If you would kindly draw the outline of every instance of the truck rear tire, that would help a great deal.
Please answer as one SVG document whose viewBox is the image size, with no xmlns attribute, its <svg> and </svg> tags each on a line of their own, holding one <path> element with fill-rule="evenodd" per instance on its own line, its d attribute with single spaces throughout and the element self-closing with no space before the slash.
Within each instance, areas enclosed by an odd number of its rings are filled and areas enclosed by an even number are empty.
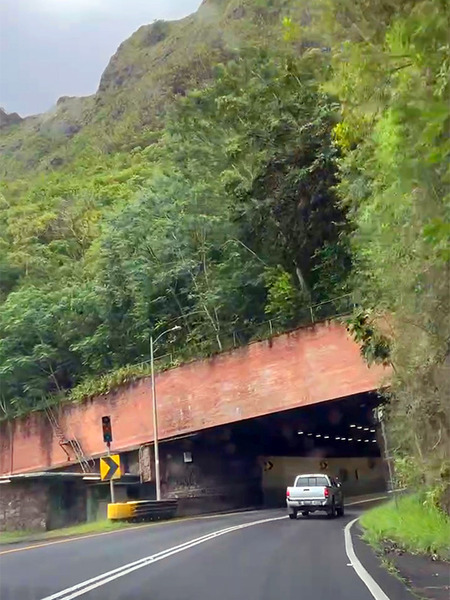
<svg viewBox="0 0 450 600">
<path fill-rule="evenodd" d="M 333 503 L 330 508 L 329 508 L 327 512 L 327 516 L 331 519 L 335 518 L 336 516 L 336 508 L 334 502 Z"/>
<path fill-rule="evenodd" d="M 309 517 L 309 511 L 302 511 L 302 516 L 307 517 Z"/>
<path fill-rule="evenodd" d="M 293 512 L 289 513 L 289 518 L 293 520 L 297 519 L 297 510 L 294 509 Z"/>
<path fill-rule="evenodd" d="M 339 517 L 343 517 L 345 512 L 344 509 L 344 505 L 340 505 L 342 506 L 337 507 L 336 512 L 337 516 Z"/>
</svg>

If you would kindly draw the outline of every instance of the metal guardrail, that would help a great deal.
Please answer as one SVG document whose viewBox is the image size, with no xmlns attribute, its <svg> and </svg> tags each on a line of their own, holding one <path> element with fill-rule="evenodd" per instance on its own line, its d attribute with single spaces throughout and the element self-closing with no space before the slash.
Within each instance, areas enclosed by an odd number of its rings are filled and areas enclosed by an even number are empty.
<svg viewBox="0 0 450 600">
<path fill-rule="evenodd" d="M 178 499 L 170 499 L 168 500 L 148 500 L 132 501 L 124 503 L 114 503 L 108 504 L 107 515 L 110 520 L 118 520 L 139 521 L 168 519 L 173 518 L 176 514 L 178 506 Z"/>
<path fill-rule="evenodd" d="M 296 329 L 313 325 L 327 320 L 333 318 L 338 318 L 352 313 L 355 306 L 351 293 L 333 299 L 312 305 L 307 306 L 297 314 L 295 319 L 289 323 L 275 319 L 272 319 L 258 323 L 249 323 L 248 328 L 231 329 L 227 334 L 228 338 L 233 338 L 223 340 L 223 349 L 227 350 L 240 347 L 254 341 L 261 341 L 283 333 L 287 333 Z"/>
</svg>

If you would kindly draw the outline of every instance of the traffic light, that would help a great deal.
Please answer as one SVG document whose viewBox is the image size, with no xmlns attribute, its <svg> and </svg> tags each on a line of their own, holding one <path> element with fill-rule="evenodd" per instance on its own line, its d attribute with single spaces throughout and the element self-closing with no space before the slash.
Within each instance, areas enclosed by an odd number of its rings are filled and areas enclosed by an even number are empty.
<svg viewBox="0 0 450 600">
<path fill-rule="evenodd" d="M 112 434 L 111 421 L 110 416 L 103 416 L 102 419 L 103 440 L 106 444 L 110 444 L 112 441 Z"/>
</svg>

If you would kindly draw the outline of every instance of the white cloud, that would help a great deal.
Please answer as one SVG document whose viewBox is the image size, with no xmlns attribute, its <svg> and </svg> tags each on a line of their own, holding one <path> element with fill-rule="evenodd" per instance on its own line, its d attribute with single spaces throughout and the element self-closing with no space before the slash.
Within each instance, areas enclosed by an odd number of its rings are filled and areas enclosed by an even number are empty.
<svg viewBox="0 0 450 600">
<path fill-rule="evenodd" d="M 67 23 L 73 24 L 83 22 L 93 18 L 97 18 L 102 15 L 108 14 L 108 0 L 35 0 L 33 10 L 38 11 L 42 14 L 44 14 L 53 21 L 60 24 Z"/>
<path fill-rule="evenodd" d="M 98 10 L 106 7 L 104 0 L 38 0 L 35 3 L 36 8 L 39 9 L 49 11 L 53 13 L 57 12 L 63 14 L 76 14 L 87 11 L 89 12 Z"/>
</svg>

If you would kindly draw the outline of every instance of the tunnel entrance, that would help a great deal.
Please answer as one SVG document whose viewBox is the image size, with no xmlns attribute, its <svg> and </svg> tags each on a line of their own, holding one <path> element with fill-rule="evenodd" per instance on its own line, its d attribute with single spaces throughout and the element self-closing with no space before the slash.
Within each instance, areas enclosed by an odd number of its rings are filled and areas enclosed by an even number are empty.
<svg viewBox="0 0 450 600">
<path fill-rule="evenodd" d="M 185 436 L 162 444 L 163 469 L 162 484 L 166 496 L 190 499 L 188 504 L 202 506 L 201 511 L 234 508 L 245 506 L 285 506 L 285 488 L 291 484 L 297 474 L 323 472 L 338 478 L 347 497 L 385 491 L 387 478 L 382 458 L 380 434 L 374 416 L 374 410 L 381 400 L 376 393 L 366 393 L 232 423 Z"/>
</svg>

